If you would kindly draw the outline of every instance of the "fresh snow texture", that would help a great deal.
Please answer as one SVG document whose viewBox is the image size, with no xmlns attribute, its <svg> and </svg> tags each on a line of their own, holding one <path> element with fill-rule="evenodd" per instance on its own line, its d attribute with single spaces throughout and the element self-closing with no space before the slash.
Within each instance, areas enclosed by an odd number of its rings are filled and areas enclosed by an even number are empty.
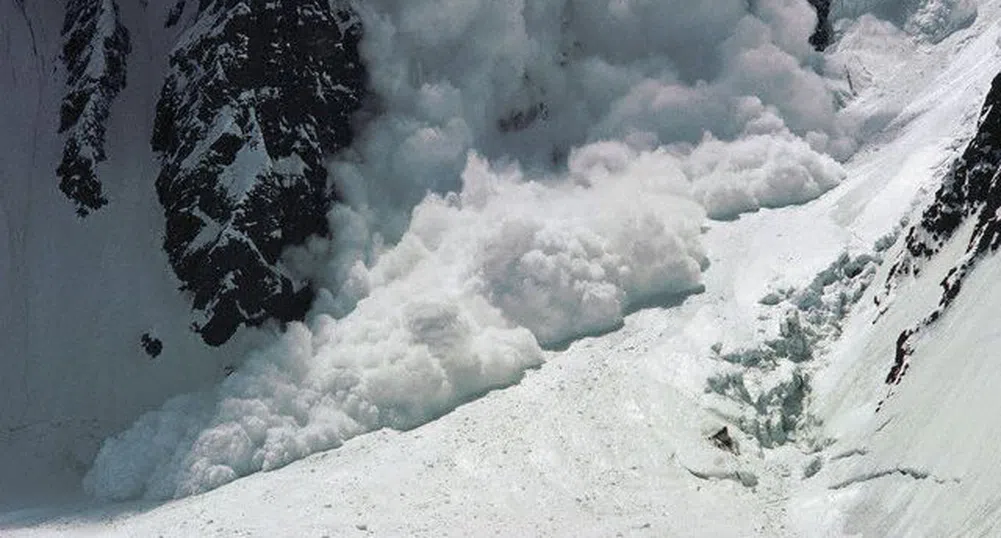
<svg viewBox="0 0 1001 538">
<path fill-rule="evenodd" d="M 381 427 L 408 428 L 420 425 L 492 389 L 518 382 L 526 369 L 541 365 L 544 349 L 617 328 L 632 309 L 672 302 L 703 289 L 702 272 L 709 263 L 699 238 L 706 218 L 731 219 L 744 212 L 806 202 L 838 184 L 845 174 L 830 154 L 843 159 L 854 150 L 853 120 L 837 113 L 833 89 L 842 83 L 822 77 L 813 66 L 824 63 L 806 43 L 816 17 L 805 0 L 762 0 L 752 9 L 742 0 L 708 2 L 532 2 L 483 0 L 451 3 L 375 1 L 356 6 L 365 25 L 364 53 L 383 112 L 364 129 L 357 152 L 332 165 L 351 207 L 336 208 L 329 217 L 337 236 L 329 245 L 318 239 L 287 254 L 289 266 L 313 279 L 322 290 L 306 324 L 293 324 L 274 346 L 261 350 L 213 391 L 178 397 L 143 417 L 129 430 L 106 441 L 84 483 L 88 492 L 109 498 L 169 498 L 202 492 L 256 471 L 273 469 Z"/>
</svg>

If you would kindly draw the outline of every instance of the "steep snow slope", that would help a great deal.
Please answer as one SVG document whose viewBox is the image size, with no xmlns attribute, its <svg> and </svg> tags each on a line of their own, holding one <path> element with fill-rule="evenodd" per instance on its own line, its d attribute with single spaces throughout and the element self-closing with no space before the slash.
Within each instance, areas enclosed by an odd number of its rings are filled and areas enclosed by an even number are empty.
<svg viewBox="0 0 1001 538">
<path fill-rule="evenodd" d="M 929 201 L 928 209 L 915 215 L 915 224 L 876 279 L 887 286 L 875 286 L 845 339 L 837 344 L 830 357 L 832 367 L 824 372 L 817 411 L 829 421 L 827 432 L 834 443 L 826 452 L 839 456 L 806 485 L 797 503 L 804 530 L 812 518 L 840 512 L 845 532 L 859 532 L 866 536 L 993 536 L 998 534 L 1001 494 L 998 490 L 996 402 L 997 370 L 994 360 L 999 342 L 996 327 L 998 259 L 994 258 L 990 239 L 996 214 L 989 193 L 996 181 L 995 144 L 997 129 L 993 113 L 998 93 L 995 88 L 987 97 L 982 114 L 967 117 L 981 120 L 980 130 L 968 149 L 958 148 L 952 152 L 957 161 L 943 163 L 944 184 Z M 976 71 L 996 72 L 998 52 L 990 44 L 970 45 L 977 55 L 961 54 L 942 76 L 942 90 L 932 95 L 939 99 L 959 89 L 957 82 L 986 84 L 986 75 L 972 76 Z"/>
<path fill-rule="evenodd" d="M 318 160 L 347 143 L 346 117 L 358 104 L 359 65 L 354 65 L 355 19 L 330 16 L 343 2 L 152 2 L 5 0 L 0 4 L 4 42 L 2 183 L 0 348 L 4 361 L 0 395 L 0 475 L 4 484 L 75 483 L 101 440 L 159 401 L 218 382 L 244 357 L 248 339 L 268 340 L 268 335 L 244 334 L 219 351 L 204 348 L 189 330 L 191 299 L 202 335 L 213 345 L 229 338 L 235 327 L 300 316 L 308 298 L 302 277 L 278 259 L 283 248 L 325 228 L 322 215 L 331 201 Z M 446 190 L 457 183 L 469 149 L 503 160 L 511 152 L 539 175 L 563 166 L 572 145 L 619 135 L 630 140 L 582 152 L 580 182 L 587 183 L 645 151 L 649 164 L 671 170 L 657 197 L 645 197 L 648 220 L 595 220 L 595 194 L 584 195 L 552 224 L 548 209 L 562 209 L 559 189 L 545 190 L 548 206 L 517 234 L 504 235 L 495 253 L 517 258 L 523 249 L 551 249 L 535 264 L 495 273 L 490 285 L 516 319 L 533 324 L 543 344 L 617 326 L 625 312 L 660 292 L 696 290 L 703 257 L 696 238 L 702 202 L 720 216 L 807 200 L 836 184 L 842 170 L 819 150 L 850 151 L 853 134 L 838 122 L 830 88 L 838 79 L 817 74 L 806 40 L 814 19 L 806 2 L 766 2 L 756 9 L 739 0 L 690 11 L 691 21 L 674 18 L 679 2 L 622 10 L 610 5 L 550 1 L 521 11 L 517 4 L 467 3 L 453 34 L 442 34 L 440 5 L 388 1 L 367 5 L 368 59 L 382 67 L 371 76 L 381 97 L 367 113 L 380 117 L 362 144 L 335 166 L 358 181 L 344 186 L 361 218 L 334 222 L 338 233 L 333 247 L 320 239 L 293 264 L 336 292 L 346 278 L 348 310 L 380 277 L 378 267 L 354 272 L 353 255 L 368 263 L 382 248 L 378 233 L 397 239 L 427 188 Z M 518 377 L 523 366 L 538 363 L 539 350 L 523 333 L 515 339 L 532 349 L 501 375 L 463 384 L 447 407 Z M 495 224 L 504 215 L 502 198 L 480 193 L 488 210 L 460 212 L 442 202 L 441 213 Z M 668 151 L 648 152 L 659 141 L 698 143 L 708 126 L 718 135 L 684 160 Z M 533 295 L 530 285 L 506 289 L 505 277 L 543 280 L 556 289 L 537 304 L 522 300 Z M 544 309 L 565 300 L 587 305 L 585 316 L 562 314 L 551 324 Z M 407 396 L 423 421 L 441 411 L 439 399 Z M 435 315 L 454 313 L 416 308 L 416 327 L 433 336 Z M 370 306 L 355 336 L 371 345 L 364 322 L 386 320 L 379 308 Z M 0 502 L 26 502 L 29 491 L 8 485 Z M 608 39 L 609 9 L 630 40 Z M 634 209 L 620 190 L 617 218 Z M 304 84 L 268 84 L 278 72 Z M 489 312 L 477 327 L 509 322 Z M 533 199 L 533 188 L 514 188 L 514 198 Z M 346 306 L 322 303 L 324 313 L 343 314 Z M 576 218 L 592 218 L 586 234 L 575 228 Z M 611 251 L 592 248 L 613 233 Z M 573 273 L 570 286 L 560 287 L 561 270 Z M 259 167 L 254 186 L 243 165 Z M 391 420 L 369 417 L 363 430 Z M 197 79 L 198 91 L 186 91 L 186 77 Z M 451 233 L 449 247 L 462 245 L 461 233 Z M 779 75 L 793 84 L 760 84 Z M 389 305 L 400 301 L 390 291 L 381 296 Z M 668 203 L 676 187 L 688 195 Z M 622 257 L 636 257 L 640 264 L 619 264 Z M 550 261 L 559 269 L 541 276 Z M 712 33 L 690 30 L 690 21 Z"/>
<path fill-rule="evenodd" d="M 704 239 L 712 263 L 704 274 L 705 291 L 674 307 L 642 310 L 627 317 L 620 331 L 574 343 L 564 352 L 547 352 L 547 363 L 515 387 L 490 394 L 426 426 L 398 434 L 383 430 L 273 472 L 255 475 L 205 494 L 162 505 L 132 504 L 13 513 L 1 520 L 11 535 L 84 534 L 139 536 L 155 534 L 352 535 L 365 531 L 380 535 L 651 535 L 690 536 L 991 535 L 998 479 L 991 450 L 992 371 L 991 276 L 999 268 L 992 258 L 980 264 L 947 315 L 916 344 L 913 371 L 877 415 L 876 404 L 886 395 L 885 374 L 892 362 L 895 336 L 939 301 L 938 280 L 963 252 L 964 244 L 952 243 L 927 267 L 923 278 L 899 286 L 894 303 L 875 324 L 874 285 L 845 323 L 841 340 L 818 347 L 816 358 L 802 367 L 814 379 L 813 425 L 796 432 L 798 444 L 759 451 L 750 436 L 730 428 L 742 448 L 739 457 L 717 449 L 706 439 L 726 423 L 732 409 L 705 391 L 706 379 L 722 368 L 711 349 L 740 350 L 775 336 L 786 303 L 758 302 L 772 292 L 805 286 L 845 249 L 861 253 L 894 227 L 922 192 L 929 193 L 972 134 L 984 94 L 1001 65 L 997 51 L 998 5 L 981 3 L 981 16 L 973 26 L 932 47 L 868 18 L 849 27 L 832 54 L 854 72 L 859 95 L 851 106 L 870 111 L 872 142 L 848 164 L 848 180 L 821 199 L 801 207 L 764 211 L 729 222 L 713 222 Z M 875 276 L 881 283 L 888 267 Z"/>
<path fill-rule="evenodd" d="M 120 2 L 113 0 L 3 0 L 0 4 L 0 93 L 0 143 L 0 360 L 0 505 L 31 503 L 36 494 L 75 490 L 102 439 L 167 397 L 217 384 L 252 349 L 271 339 L 275 319 L 301 318 L 312 297 L 302 275 L 294 275 L 279 260 L 285 247 L 327 232 L 326 214 L 336 197 L 328 184 L 325 157 L 350 142 L 350 116 L 357 109 L 365 72 L 357 57 L 357 27 L 344 12 L 344 4 L 318 0 L 312 3 L 238 2 Z M 222 54 L 202 56 L 204 49 Z"/>
<path fill-rule="evenodd" d="M 157 170 L 148 143 L 156 92 L 167 57 L 160 44 L 172 41 L 171 31 L 163 28 L 164 13 L 136 2 L 120 2 L 121 15 L 131 30 L 132 53 L 128 83 L 111 105 L 106 123 L 104 149 L 108 160 L 96 165 L 109 203 L 82 220 L 60 189 L 57 169 L 62 159 L 64 136 L 58 133 L 65 74 L 60 60 L 64 2 L 0 1 L 0 67 L 0 116 L 4 149 L 0 164 L 0 272 L 0 351 L 3 368 L 0 387 L 0 504 L 31 502 L 36 494 L 75 486 L 104 436 L 124 426 L 138 413 L 172 394 L 221 379 L 223 367 L 248 346 L 240 342 L 225 350 L 208 350 L 189 329 L 189 306 L 178 290 L 159 242 L 164 224 L 153 186 Z M 140 345 L 145 332 L 166 342 L 161 355 L 152 361 Z"/>
</svg>

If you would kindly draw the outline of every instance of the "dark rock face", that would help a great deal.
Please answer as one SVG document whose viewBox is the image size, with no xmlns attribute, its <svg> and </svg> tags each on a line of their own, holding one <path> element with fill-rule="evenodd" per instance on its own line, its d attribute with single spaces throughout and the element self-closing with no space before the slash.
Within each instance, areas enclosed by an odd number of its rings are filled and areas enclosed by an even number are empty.
<svg viewBox="0 0 1001 538">
<path fill-rule="evenodd" d="M 168 13 L 167 19 L 164 24 L 165 28 L 170 28 L 178 24 L 186 6 L 186 0 L 178 0 L 176 2 Z"/>
<path fill-rule="evenodd" d="M 516 110 L 497 121 L 498 130 L 505 133 L 521 131 L 527 129 L 537 121 L 548 119 L 549 114 L 547 105 L 543 102 L 538 102 L 532 106 L 522 110 Z"/>
<path fill-rule="evenodd" d="M 94 167 L 106 159 L 104 147 L 107 119 L 111 105 L 126 84 L 127 57 L 131 50 L 130 34 L 121 22 L 116 0 L 67 0 L 62 35 L 64 39 L 62 57 L 67 73 L 67 90 L 61 106 L 59 132 L 66 135 L 63 157 L 56 171 L 61 178 L 59 189 L 76 205 L 76 212 L 82 217 L 108 203 Z"/>
<path fill-rule="evenodd" d="M 809 40 L 811 44 L 818 51 L 823 51 L 830 43 L 833 37 L 833 28 L 832 23 L 829 18 L 831 0 L 809 0 L 810 4 L 815 8 L 818 18 L 817 24 L 814 31 Z"/>
<path fill-rule="evenodd" d="M 1001 204 L 1001 188 L 998 184 L 998 168 L 1001 163 L 1001 86 L 1001 74 L 994 79 L 981 111 L 977 133 L 938 190 L 934 201 L 923 213 L 920 224 L 911 229 L 907 237 L 907 248 L 912 256 L 928 258 L 937 253 L 945 241 L 949 240 L 967 218 L 974 216 L 978 219 L 967 251 L 978 257 L 989 250 L 996 250 L 998 237 L 997 217 L 994 213 Z"/>
<path fill-rule="evenodd" d="M 956 162 L 936 193 L 934 201 L 923 213 L 920 222 L 910 228 L 906 237 L 906 250 L 891 268 L 883 292 L 889 294 L 901 277 L 920 274 L 924 260 L 934 257 L 970 218 L 975 219 L 965 252 L 940 283 L 943 291 L 937 307 L 914 327 L 902 332 L 897 341 L 895 361 L 885 381 L 890 385 L 899 384 L 909 367 L 909 357 L 913 351 L 912 340 L 922 329 L 938 320 L 959 294 L 966 278 L 983 257 L 996 251 L 1001 243 L 1001 180 L 998 175 L 1001 164 L 1001 73 L 993 81 L 982 108 L 976 135 Z"/>
<path fill-rule="evenodd" d="M 302 243 L 312 235 L 329 236 L 326 215 L 338 196 L 328 185 L 323 159 L 352 142 L 351 117 L 361 104 L 367 75 L 357 52 L 362 26 L 346 3 L 337 5 L 329 0 L 200 0 L 195 21 L 170 56 L 170 69 L 158 102 L 152 145 L 163 165 L 155 186 L 167 220 L 164 246 L 171 264 L 201 318 L 192 325 L 209 345 L 221 345 L 242 325 L 257 325 L 273 317 L 284 321 L 301 318 L 311 303 L 312 291 L 283 267 L 279 258 L 284 248 Z"/>
</svg>

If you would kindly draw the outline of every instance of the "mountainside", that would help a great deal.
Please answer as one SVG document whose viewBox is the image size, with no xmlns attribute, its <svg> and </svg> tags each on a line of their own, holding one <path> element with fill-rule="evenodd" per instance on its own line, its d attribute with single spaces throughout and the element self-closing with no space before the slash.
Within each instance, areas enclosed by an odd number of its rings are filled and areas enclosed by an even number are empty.
<svg viewBox="0 0 1001 538">
<path fill-rule="evenodd" d="M 0 436 L 2 453 L 36 455 L 21 463 L 5 457 L 0 467 L 0 482 L 50 489 L 50 482 L 75 481 L 102 438 L 165 397 L 217 381 L 238 363 L 245 350 L 270 337 L 238 328 L 303 317 L 314 294 L 301 274 L 294 274 L 281 259 L 283 250 L 312 236 L 331 236 L 325 215 L 340 196 L 326 172 L 325 160 L 352 142 L 352 117 L 364 98 L 365 70 L 358 55 L 361 25 L 345 3 L 187 2 L 125 4 L 112 0 L 74 0 L 63 3 L 3 0 L 3 93 L 4 155 L 0 162 L 0 302 L 0 350 L 6 365 L 0 380 Z M 5 487 L 0 498 L 24 497 Z"/>
<path fill-rule="evenodd" d="M 814 31 L 810 37 L 810 44 L 814 46 L 817 50 L 822 51 L 830 44 L 833 37 L 833 23 L 830 16 L 831 0 L 810 0 L 810 4 L 814 7 L 817 15 L 817 22 Z"/>
<path fill-rule="evenodd" d="M 887 275 L 883 297 L 875 298 L 876 303 L 892 302 L 894 292 L 900 280 L 909 276 L 918 277 L 928 260 L 937 256 L 960 229 L 970 230 L 966 249 L 941 281 L 942 294 L 937 306 L 915 326 L 900 333 L 897 341 L 894 362 L 885 380 L 890 386 L 899 384 L 909 368 L 909 356 L 914 352 L 912 342 L 925 327 L 937 322 L 961 292 L 965 280 L 984 257 L 996 251 L 1001 242 L 998 211 L 1001 206 L 1001 194 L 998 190 L 998 176 L 1001 163 L 1001 87 L 1001 74 L 994 79 L 984 102 L 977 124 L 976 134 L 963 153 L 954 163 L 935 194 L 935 198 L 921 214 L 920 221 L 907 231 L 906 248 Z"/>
<path fill-rule="evenodd" d="M 0 88 L 4 147 L 0 167 L 0 529 L 4 536 L 230 534 L 260 536 L 353 535 L 724 536 L 993 536 L 1001 527 L 1001 478 L 996 467 L 996 289 L 1001 152 L 1001 2 L 994 0 L 745 0 L 638 2 L 435 0 L 213 0 L 127 3 L 116 0 L 0 0 Z"/>
</svg>

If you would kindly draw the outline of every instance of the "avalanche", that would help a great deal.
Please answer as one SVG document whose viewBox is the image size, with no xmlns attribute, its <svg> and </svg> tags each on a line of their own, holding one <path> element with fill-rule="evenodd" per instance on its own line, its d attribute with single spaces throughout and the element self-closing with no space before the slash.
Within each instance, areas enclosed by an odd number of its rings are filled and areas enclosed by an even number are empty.
<svg viewBox="0 0 1001 538">
<path fill-rule="evenodd" d="M 435 2 L 372 2 L 356 5 L 364 30 L 361 51 L 383 111 L 362 131 L 356 158 L 334 162 L 335 177 L 347 178 L 347 207 L 334 211 L 332 260 L 313 260 L 314 280 L 324 284 L 305 325 L 292 325 L 276 344 L 257 353 L 218 388 L 206 393 L 178 397 L 105 443 L 83 485 L 89 493 L 108 498 L 167 498 L 203 492 L 255 471 L 274 469 L 373 429 L 416 427 L 487 391 L 512 384 L 543 361 L 542 350 L 621 327 L 624 315 L 639 308 L 667 304 L 703 290 L 701 273 L 709 264 L 699 237 L 706 213 L 717 219 L 811 200 L 843 180 L 843 168 L 822 150 L 844 158 L 853 148 L 854 116 L 837 112 L 834 98 L 844 81 L 823 77 L 823 59 L 806 43 L 817 19 L 806 2 L 726 2 L 694 8 L 687 2 L 609 6 L 584 2 L 511 2 L 458 2 L 444 10 Z M 354 261 L 340 242 L 362 247 Z M 608 39 L 609 31 L 642 39 Z"/>
<path fill-rule="evenodd" d="M 378 103 L 351 146 L 328 163 L 345 202 L 329 212 L 330 238 L 316 237 L 283 253 L 283 263 L 318 289 L 307 317 L 251 353 L 217 386 L 174 397 L 105 442 L 83 481 L 85 491 L 105 500 L 182 498 L 163 503 L 79 504 L 0 514 L 0 528 L 13 536 L 202 534 L 301 535 L 790 536 L 992 535 L 998 515 L 992 428 L 990 278 L 997 265 L 988 256 L 971 273 L 952 307 L 914 343 L 913 372 L 878 411 L 897 333 L 921 320 L 940 297 L 939 282 L 960 259 L 971 229 L 961 227 L 917 273 L 893 280 L 884 261 L 905 257 L 900 241 L 976 130 L 981 103 L 998 69 L 1001 3 L 994 1 L 832 2 L 833 41 L 822 54 L 808 44 L 818 20 L 805 0 L 625 2 L 374 1 L 352 4 L 365 30 L 360 47 Z M 733 452 L 721 451 L 709 440 L 725 425 L 736 443 Z"/>
</svg>

